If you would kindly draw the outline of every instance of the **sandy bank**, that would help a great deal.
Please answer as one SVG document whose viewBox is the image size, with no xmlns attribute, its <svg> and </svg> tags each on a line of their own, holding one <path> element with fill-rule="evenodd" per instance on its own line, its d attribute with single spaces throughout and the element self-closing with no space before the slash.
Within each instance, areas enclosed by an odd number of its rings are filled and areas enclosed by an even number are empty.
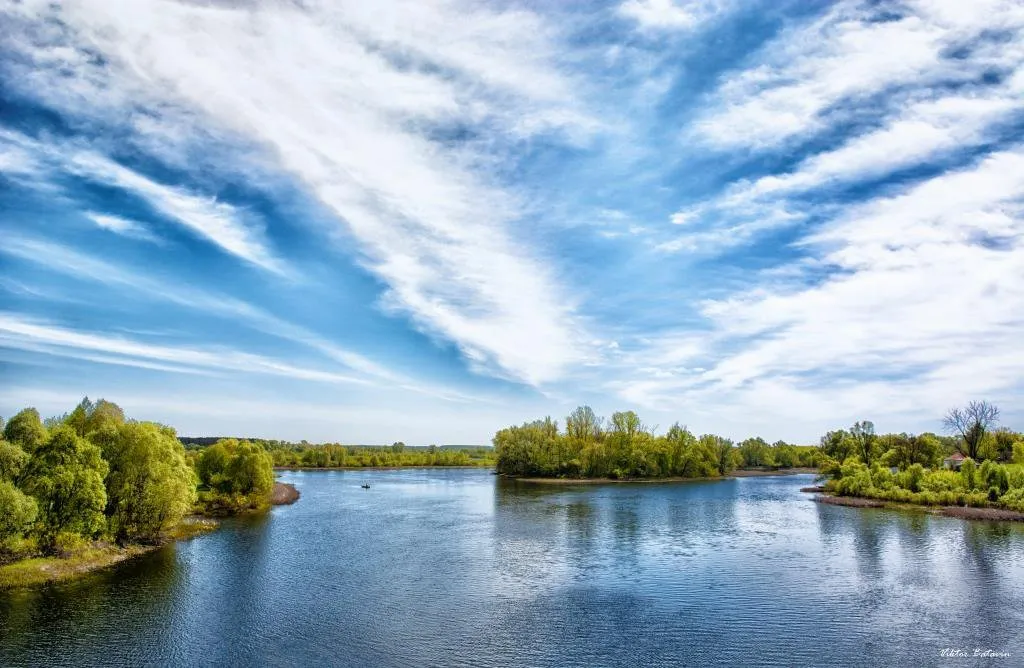
<svg viewBox="0 0 1024 668">
<path fill-rule="evenodd" d="M 297 501 L 300 497 L 300 493 L 293 484 L 287 483 L 275 482 L 271 494 L 271 505 L 289 505 Z"/>
</svg>

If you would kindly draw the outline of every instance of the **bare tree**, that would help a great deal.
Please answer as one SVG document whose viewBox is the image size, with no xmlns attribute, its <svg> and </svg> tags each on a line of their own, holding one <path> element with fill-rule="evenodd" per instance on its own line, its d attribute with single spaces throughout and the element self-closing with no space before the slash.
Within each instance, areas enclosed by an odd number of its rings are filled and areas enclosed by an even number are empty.
<svg viewBox="0 0 1024 668">
<path fill-rule="evenodd" d="M 999 408 L 985 401 L 971 401 L 966 408 L 954 408 L 949 410 L 943 420 L 943 424 L 948 433 L 959 436 L 962 441 L 958 441 L 957 448 L 964 456 L 977 460 L 979 455 L 979 450 L 985 433 L 998 422 L 999 414 Z"/>
</svg>

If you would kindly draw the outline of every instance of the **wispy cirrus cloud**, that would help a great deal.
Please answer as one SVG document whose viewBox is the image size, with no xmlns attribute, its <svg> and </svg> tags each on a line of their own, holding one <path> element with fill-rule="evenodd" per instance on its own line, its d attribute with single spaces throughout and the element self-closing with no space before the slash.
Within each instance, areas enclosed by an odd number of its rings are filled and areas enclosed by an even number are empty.
<svg viewBox="0 0 1024 668">
<path fill-rule="evenodd" d="M 298 366 L 273 358 L 221 348 L 213 349 L 201 349 L 150 344 L 101 332 L 80 331 L 24 317 L 15 313 L 0 313 L 0 339 L 4 347 L 44 352 L 51 354 L 78 356 L 78 351 L 85 351 L 87 359 L 95 360 L 95 354 L 102 355 L 104 362 L 186 373 L 195 373 L 206 370 L 282 376 L 294 379 L 333 383 L 365 384 L 365 380 L 350 375 Z"/>
<path fill-rule="evenodd" d="M 163 111 L 164 136 L 195 134 L 193 124 L 202 117 L 204 128 L 263 147 L 281 169 L 299 179 L 340 222 L 337 232 L 358 242 L 364 264 L 388 286 L 383 302 L 396 312 L 410 316 L 425 332 L 455 343 L 471 363 L 486 371 L 535 384 L 557 378 L 581 356 L 571 300 L 561 293 L 557 278 L 513 232 L 523 210 L 517 193 L 497 180 L 491 168 L 511 144 L 557 133 L 570 142 L 583 141 L 595 124 L 573 100 L 573 84 L 555 63 L 554 30 L 531 12 L 449 2 L 427 5 L 386 5 L 369 12 L 363 3 L 270 4 L 235 10 L 194 4 L 89 2 L 55 9 L 36 5 L 18 14 L 30 23 L 57 16 L 67 29 L 40 31 L 22 47 L 39 63 L 50 62 L 58 51 L 71 50 L 66 94 L 44 85 L 47 104 L 90 106 L 104 113 L 145 102 Z M 185 220 L 240 257 L 275 271 L 281 267 L 231 221 L 238 213 L 215 201 L 199 201 L 98 161 L 83 168 L 140 193 L 162 210 Z M 103 68 L 81 54 L 94 51 L 104 55 Z"/>
<path fill-rule="evenodd" d="M 855 101 L 873 104 L 872 97 L 881 93 L 892 92 L 899 101 L 902 87 L 951 86 L 973 83 L 1001 67 L 1017 67 L 1021 48 L 1003 37 L 1020 31 L 1024 23 L 1024 11 L 1015 0 L 981 0 L 968 8 L 955 0 L 911 0 L 887 5 L 856 1 L 840 2 L 826 14 L 803 26 L 790 28 L 758 54 L 759 63 L 724 80 L 703 118 L 694 125 L 695 136 L 721 148 L 766 148 L 795 137 L 822 131 L 837 122 L 856 122 L 859 118 L 840 103 Z"/>
<path fill-rule="evenodd" d="M 127 237 L 159 244 L 163 242 L 155 235 L 140 222 L 119 216 L 90 212 L 84 214 L 99 227 L 117 234 Z"/>
<path fill-rule="evenodd" d="M 961 401 L 974 394 L 1015 389 L 1024 370 L 1018 339 L 1024 316 L 1024 148 L 993 153 L 976 165 L 928 179 L 898 195 L 873 198 L 840 213 L 802 241 L 819 260 L 783 282 L 767 283 L 744 294 L 704 302 L 702 312 L 713 327 L 679 360 L 686 365 L 677 373 L 647 378 L 618 388 L 625 396 L 653 406 L 714 396 L 744 403 L 765 401 L 794 416 L 821 401 L 824 392 L 835 405 L 818 407 L 820 412 L 873 411 L 877 413 L 912 412 L 917 404 Z M 656 343 L 644 351 L 656 358 L 662 354 Z M 877 381 L 876 374 L 888 376 L 887 382 Z"/>
</svg>

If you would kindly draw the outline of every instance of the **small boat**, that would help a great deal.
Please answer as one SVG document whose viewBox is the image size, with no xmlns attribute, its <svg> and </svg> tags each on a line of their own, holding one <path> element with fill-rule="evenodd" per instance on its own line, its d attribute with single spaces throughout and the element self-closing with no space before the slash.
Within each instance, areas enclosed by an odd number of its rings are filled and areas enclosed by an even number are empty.
<svg viewBox="0 0 1024 668">
<path fill-rule="evenodd" d="M 362 483 L 361 488 L 365 489 L 369 489 L 370 487 L 370 485 L 368 484 L 363 484 Z"/>
</svg>

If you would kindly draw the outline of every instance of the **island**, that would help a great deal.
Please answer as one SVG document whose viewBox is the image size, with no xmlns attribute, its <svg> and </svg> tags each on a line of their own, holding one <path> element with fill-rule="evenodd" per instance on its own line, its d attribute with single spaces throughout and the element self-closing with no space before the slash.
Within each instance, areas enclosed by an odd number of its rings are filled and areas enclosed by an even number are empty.
<svg viewBox="0 0 1024 668">
<path fill-rule="evenodd" d="M 814 471 L 820 456 L 819 448 L 812 446 L 798 446 L 779 441 L 772 445 L 758 437 L 746 439 L 737 445 L 730 439 L 712 434 L 697 436 L 678 423 L 674 424 L 663 434 L 657 434 L 632 411 L 615 412 L 608 421 L 598 417 L 590 406 L 580 406 L 566 417 L 564 430 L 550 417 L 502 429 L 493 438 L 497 474 L 523 481 L 590 483 L 688 480 L 720 478 L 741 469 L 751 474 L 780 473 L 795 470 Z"/>
</svg>

